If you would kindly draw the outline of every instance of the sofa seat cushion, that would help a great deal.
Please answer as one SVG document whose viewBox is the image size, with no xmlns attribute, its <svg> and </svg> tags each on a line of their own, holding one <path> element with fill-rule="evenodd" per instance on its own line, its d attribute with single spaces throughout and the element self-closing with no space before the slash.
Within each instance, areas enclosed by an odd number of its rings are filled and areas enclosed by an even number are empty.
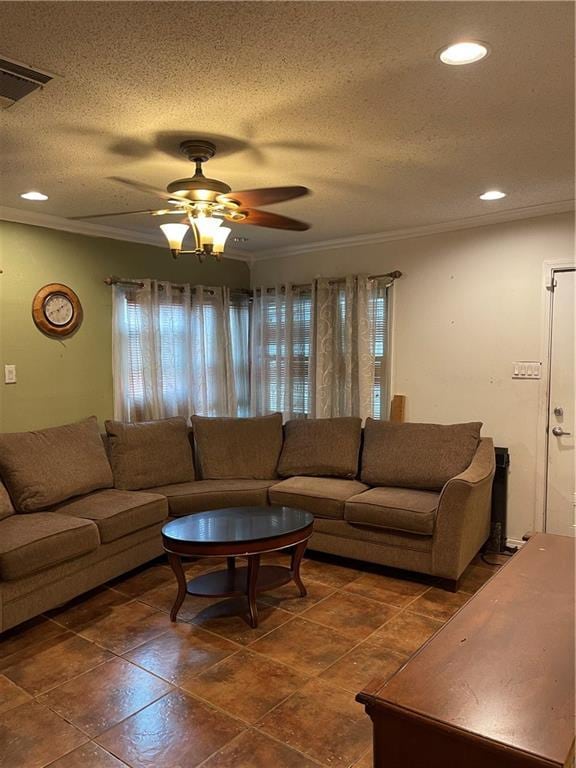
<svg viewBox="0 0 576 768">
<path fill-rule="evenodd" d="M 114 476 L 114 486 L 118 489 L 135 491 L 161 485 L 191 481 L 195 480 L 195 475 L 191 443 L 189 437 L 189 430 L 185 418 L 175 417 L 151 421 L 128 423 L 113 421 L 106 421 L 110 459 Z"/>
<path fill-rule="evenodd" d="M 96 492 L 70 501 L 57 507 L 54 511 L 60 514 L 92 521 L 96 524 L 103 544 L 108 543 L 167 519 L 168 515 L 168 508 L 165 497 L 155 493 L 126 491 L 111 489 Z"/>
<path fill-rule="evenodd" d="M 191 420 L 197 452 L 197 459 L 202 479 L 209 480 L 234 479 L 256 479 L 265 480 L 277 478 L 276 470 L 283 442 L 282 413 L 274 413 L 260 417 L 238 418 L 192 416 Z"/>
<path fill-rule="evenodd" d="M 332 478 L 320 478 L 304 476 L 289 478 L 274 485 L 269 492 L 270 499 L 273 504 L 283 505 L 303 509 L 321 517 L 342 519 L 344 515 L 344 505 L 347 499 L 365 491 L 369 487 L 357 481 Z"/>
<path fill-rule="evenodd" d="M 449 425 L 418 423 L 393 423 L 368 418 L 366 422 L 362 455 L 361 480 L 372 486 L 384 486 L 434 491 L 440 491 L 446 482 L 465 470 L 471 463 L 479 443 L 482 423 L 476 422 Z"/>
<path fill-rule="evenodd" d="M 7 433 L 0 435 L 0 474 L 9 492 L 16 509 L 22 512 L 33 512 L 48 508 L 67 499 L 99 489 L 113 486 L 112 472 L 100 433 L 96 417 L 90 417 L 77 423 L 37 431 L 18 433 Z"/>
<path fill-rule="evenodd" d="M 380 487 L 373 488 L 351 498 L 346 502 L 344 516 L 345 520 L 352 524 L 359 524 L 426 536 L 433 534 L 435 520 L 440 494 L 435 492 L 414 490 L 401 488 Z"/>
<path fill-rule="evenodd" d="M 97 527 L 93 522 L 50 512 L 40 512 L 27 514 L 15 514 L 0 521 L 0 580 L 15 580 L 81 556 L 97 549 L 101 545 Z"/>
<path fill-rule="evenodd" d="M 221 480 L 205 480 L 157 487 L 151 490 L 167 497 L 170 515 L 176 517 L 214 509 L 242 506 L 266 506 L 268 502 L 268 490 L 275 482 L 274 480 L 225 479 Z"/>
<path fill-rule="evenodd" d="M 354 417 L 341 417 L 337 418 L 297 419 L 286 422 L 284 429 L 284 443 L 278 466 L 278 473 L 281 477 L 304 476 L 324 476 L 348 478 L 355 478 L 357 474 L 361 441 L 361 419 Z"/>
</svg>

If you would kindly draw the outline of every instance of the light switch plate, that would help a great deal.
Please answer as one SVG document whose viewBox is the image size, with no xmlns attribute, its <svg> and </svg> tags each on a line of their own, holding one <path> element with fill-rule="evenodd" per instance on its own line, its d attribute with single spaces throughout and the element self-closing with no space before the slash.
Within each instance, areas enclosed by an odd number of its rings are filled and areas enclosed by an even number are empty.
<svg viewBox="0 0 576 768">
<path fill-rule="evenodd" d="M 5 384 L 16 383 L 17 379 L 16 378 L 16 365 L 9 364 L 4 366 L 5 370 Z"/>
<path fill-rule="evenodd" d="M 542 363 L 538 361 L 515 361 L 512 365 L 512 379 L 531 379 L 533 380 L 541 378 Z"/>
</svg>

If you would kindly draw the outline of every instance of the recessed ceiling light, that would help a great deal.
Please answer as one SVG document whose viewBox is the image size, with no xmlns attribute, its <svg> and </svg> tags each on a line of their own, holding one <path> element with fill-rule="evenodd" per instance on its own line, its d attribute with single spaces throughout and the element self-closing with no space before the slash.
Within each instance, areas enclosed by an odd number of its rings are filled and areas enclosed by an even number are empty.
<svg viewBox="0 0 576 768">
<path fill-rule="evenodd" d="M 506 197 L 506 193 L 499 190 L 489 190 L 479 196 L 480 199 L 489 201 L 498 200 Z"/>
<path fill-rule="evenodd" d="M 440 51 L 439 57 L 442 62 L 448 65 L 456 66 L 470 64 L 479 61 L 487 56 L 489 52 L 489 48 L 487 44 L 474 41 L 465 41 L 446 47 Z"/>
<path fill-rule="evenodd" d="M 44 201 L 48 199 L 48 196 L 40 192 L 34 191 L 24 193 L 19 196 L 27 200 L 38 201 Z"/>
</svg>

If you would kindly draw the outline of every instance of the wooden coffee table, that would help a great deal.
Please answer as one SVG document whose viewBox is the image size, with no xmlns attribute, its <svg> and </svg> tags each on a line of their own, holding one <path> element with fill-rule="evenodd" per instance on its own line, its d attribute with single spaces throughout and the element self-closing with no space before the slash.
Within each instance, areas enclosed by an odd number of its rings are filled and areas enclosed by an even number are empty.
<svg viewBox="0 0 576 768">
<path fill-rule="evenodd" d="M 269 507 L 247 507 L 220 509 L 193 514 L 167 523 L 162 530 L 163 545 L 178 583 L 178 592 L 169 618 L 175 621 L 186 594 L 209 597 L 223 597 L 244 596 L 248 598 L 250 625 L 255 628 L 258 623 L 256 597 L 258 593 L 276 588 L 291 581 L 295 582 L 302 597 L 307 594 L 299 573 L 300 564 L 313 528 L 313 516 L 308 512 L 287 507 L 273 506 Z M 201 575 L 187 583 L 181 559 L 183 557 L 227 557 L 227 568 Z M 262 553 L 293 548 L 289 567 L 274 565 L 259 565 Z M 247 557 L 247 566 L 236 567 L 237 556 Z"/>
</svg>

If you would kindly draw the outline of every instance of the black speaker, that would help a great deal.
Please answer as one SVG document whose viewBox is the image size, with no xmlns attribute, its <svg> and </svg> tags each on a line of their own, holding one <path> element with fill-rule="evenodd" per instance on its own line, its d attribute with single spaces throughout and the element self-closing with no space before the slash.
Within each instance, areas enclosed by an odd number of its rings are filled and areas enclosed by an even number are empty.
<svg viewBox="0 0 576 768">
<path fill-rule="evenodd" d="M 484 548 L 485 552 L 500 553 L 506 552 L 507 528 L 507 502 L 508 474 L 510 462 L 509 450 L 504 447 L 495 447 L 495 459 L 496 467 L 492 490 L 491 523 L 490 536 Z"/>
</svg>

